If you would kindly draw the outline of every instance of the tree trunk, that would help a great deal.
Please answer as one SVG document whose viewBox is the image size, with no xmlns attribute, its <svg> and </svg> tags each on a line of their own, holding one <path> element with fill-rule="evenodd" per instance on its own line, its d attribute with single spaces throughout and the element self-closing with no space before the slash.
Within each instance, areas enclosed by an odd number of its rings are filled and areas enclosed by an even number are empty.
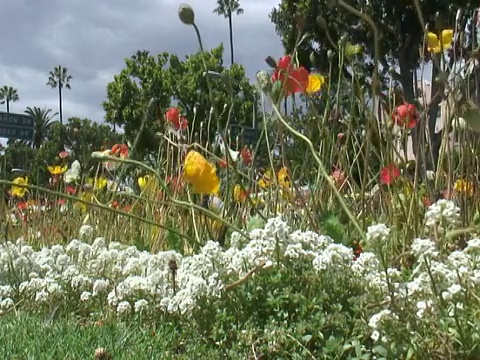
<svg viewBox="0 0 480 360">
<path fill-rule="evenodd" d="M 11 112 L 10 111 L 9 104 L 10 101 L 8 97 L 6 99 L 6 103 L 7 113 Z"/>
<path fill-rule="evenodd" d="M 62 106 L 62 85 L 60 81 L 59 84 L 59 109 L 60 121 L 61 125 L 63 125 L 63 121 Z"/>
<path fill-rule="evenodd" d="M 232 13 L 230 9 L 228 12 L 229 29 L 230 45 L 231 64 L 232 66 L 234 62 L 234 54 L 233 35 L 232 17 Z"/>
</svg>

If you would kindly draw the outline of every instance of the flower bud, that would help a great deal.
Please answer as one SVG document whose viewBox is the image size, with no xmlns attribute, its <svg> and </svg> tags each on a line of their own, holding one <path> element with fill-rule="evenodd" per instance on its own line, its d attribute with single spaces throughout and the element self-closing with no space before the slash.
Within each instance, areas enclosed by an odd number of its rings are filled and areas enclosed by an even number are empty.
<svg viewBox="0 0 480 360">
<path fill-rule="evenodd" d="M 331 49 L 327 51 L 327 57 L 330 62 L 334 57 L 334 54 L 335 56 L 333 49 L 332 51 Z"/>
<path fill-rule="evenodd" d="M 265 60 L 268 65 L 272 68 L 277 68 L 277 64 L 275 60 L 270 56 L 268 56 Z"/>
<path fill-rule="evenodd" d="M 178 15 L 180 19 L 184 24 L 189 25 L 193 25 L 195 21 L 195 15 L 193 10 L 190 5 L 186 4 L 181 4 L 178 10 Z"/>
</svg>

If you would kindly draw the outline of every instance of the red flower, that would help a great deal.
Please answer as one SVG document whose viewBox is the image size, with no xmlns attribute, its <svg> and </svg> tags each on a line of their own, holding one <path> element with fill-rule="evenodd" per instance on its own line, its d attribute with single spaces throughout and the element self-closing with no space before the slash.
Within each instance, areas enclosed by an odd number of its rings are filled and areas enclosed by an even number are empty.
<svg viewBox="0 0 480 360">
<path fill-rule="evenodd" d="M 188 126 L 188 120 L 184 117 L 181 115 L 180 111 L 177 107 L 173 107 L 171 108 L 170 108 L 166 111 L 165 116 L 166 121 L 170 123 L 175 129 L 176 130 L 185 130 Z"/>
<path fill-rule="evenodd" d="M 225 159 L 220 159 L 218 162 L 219 167 L 225 169 L 223 168 L 227 168 L 227 163 Z"/>
<path fill-rule="evenodd" d="M 309 73 L 304 67 L 300 67 L 294 68 L 292 64 L 291 57 L 288 55 L 278 59 L 277 67 L 272 76 L 272 82 L 281 81 L 283 84 L 285 95 L 291 95 L 298 92 L 305 92 L 308 85 L 309 77 Z"/>
<path fill-rule="evenodd" d="M 360 255 L 364 251 L 363 248 L 358 242 L 354 241 L 353 243 L 354 259 L 353 259 L 354 261 L 357 260 Z"/>
<path fill-rule="evenodd" d="M 380 170 L 380 182 L 385 185 L 390 185 L 401 175 L 400 171 L 394 164 L 390 164 Z"/>
<path fill-rule="evenodd" d="M 116 144 L 112 147 L 111 151 L 113 155 L 116 155 L 121 157 L 124 158 L 128 157 L 129 152 L 128 145 L 124 144 Z"/>
<path fill-rule="evenodd" d="M 17 209 L 22 210 L 24 210 L 28 208 L 28 206 L 27 202 L 21 202 L 17 203 Z"/>
<path fill-rule="evenodd" d="M 431 206 L 432 205 L 432 201 L 431 200 L 428 196 L 424 196 L 422 200 L 424 206 L 427 207 Z"/>
<path fill-rule="evenodd" d="M 416 126 L 419 116 L 418 112 L 414 104 L 405 103 L 404 104 L 397 106 L 394 110 L 392 117 L 394 121 L 398 126 L 406 128 L 411 129 Z"/>
<path fill-rule="evenodd" d="M 240 155 L 242 159 L 244 165 L 247 166 L 251 165 L 253 162 L 253 156 L 251 152 L 248 148 L 244 148 L 240 151 Z"/>
<path fill-rule="evenodd" d="M 68 157 L 69 155 L 69 153 L 67 151 L 63 151 L 59 153 L 59 157 L 62 159 L 64 159 Z"/>
<path fill-rule="evenodd" d="M 67 194 L 71 195 L 75 195 L 76 193 L 77 192 L 75 187 L 71 186 L 66 186 L 65 191 Z"/>
</svg>

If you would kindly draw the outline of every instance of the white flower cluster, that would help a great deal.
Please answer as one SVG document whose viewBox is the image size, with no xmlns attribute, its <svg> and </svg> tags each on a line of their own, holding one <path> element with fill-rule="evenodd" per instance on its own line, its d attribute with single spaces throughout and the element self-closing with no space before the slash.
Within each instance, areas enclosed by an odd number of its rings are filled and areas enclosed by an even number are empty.
<svg viewBox="0 0 480 360">
<path fill-rule="evenodd" d="M 425 223 L 427 227 L 441 226 L 441 228 L 446 228 L 458 224 L 460 217 L 460 209 L 453 201 L 445 199 L 440 199 L 435 203 L 430 206 L 427 210 L 425 216 Z"/>
<path fill-rule="evenodd" d="M 216 242 L 208 241 L 197 255 L 183 256 L 175 251 L 166 251 L 153 254 L 113 242 L 107 245 L 103 238 L 96 238 L 91 245 L 75 239 L 66 246 L 56 245 L 36 251 L 22 240 L 0 245 L 0 310 L 4 310 L 21 300 L 44 304 L 56 301 L 83 304 L 106 304 L 120 315 L 160 308 L 168 312 L 189 313 L 197 307 L 200 299 L 212 299 L 220 296 L 226 283 L 235 281 L 260 264 L 266 267 L 276 265 L 278 257 L 311 263 L 318 269 L 350 264 L 353 257 L 352 249 L 334 243 L 331 238 L 311 232 L 292 231 L 280 217 L 268 220 L 264 228 L 252 230 L 248 239 L 238 233 L 232 234 L 231 245 L 226 251 Z M 92 237 L 91 229 L 83 226 L 80 232 L 81 237 Z"/>
</svg>

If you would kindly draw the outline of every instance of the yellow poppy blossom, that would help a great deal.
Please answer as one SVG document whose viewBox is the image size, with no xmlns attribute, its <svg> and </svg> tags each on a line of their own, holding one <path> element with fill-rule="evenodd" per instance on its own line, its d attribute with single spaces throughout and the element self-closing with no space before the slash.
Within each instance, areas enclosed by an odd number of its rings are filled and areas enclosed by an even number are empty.
<svg viewBox="0 0 480 360">
<path fill-rule="evenodd" d="M 86 179 L 86 183 L 92 187 L 94 191 L 100 191 L 106 188 L 108 183 L 108 180 L 104 177 L 92 178 L 90 177 Z"/>
<path fill-rule="evenodd" d="M 282 167 L 279 171 L 277 175 L 277 179 L 280 186 L 284 188 L 290 188 L 291 183 L 290 182 L 290 178 L 288 174 L 288 171 L 286 167 Z"/>
<path fill-rule="evenodd" d="M 26 188 L 13 185 L 10 191 L 12 196 L 17 197 L 23 197 L 30 191 Z M 17 185 L 28 185 L 28 177 L 16 177 L 12 182 Z"/>
<path fill-rule="evenodd" d="M 216 167 L 206 159 L 199 153 L 195 151 L 190 151 L 185 158 L 183 176 L 186 182 L 190 183 L 193 187 L 195 192 L 202 194 L 215 194 L 219 192 L 220 186 L 220 181 L 216 173 Z"/>
<path fill-rule="evenodd" d="M 144 191 L 147 186 L 148 185 L 150 181 L 150 176 L 148 175 L 144 175 L 146 176 L 140 177 L 137 180 L 137 182 L 141 191 Z"/>
<path fill-rule="evenodd" d="M 446 29 L 441 32 L 441 39 L 434 33 L 428 31 L 426 41 L 428 51 L 433 53 L 438 54 L 447 49 L 452 45 L 454 32 L 452 29 Z"/>
<path fill-rule="evenodd" d="M 158 179 L 154 176 L 146 175 L 142 177 L 139 177 L 137 180 L 141 193 L 147 196 L 153 197 L 156 194 L 159 187 Z"/>
<path fill-rule="evenodd" d="M 310 74 L 308 78 L 308 84 L 306 89 L 306 93 L 309 94 L 313 94 L 321 90 L 321 89 L 325 82 L 325 77 L 322 75 L 314 73 L 315 74 Z"/>
<path fill-rule="evenodd" d="M 472 182 L 471 181 L 467 181 L 463 179 L 457 179 L 454 185 L 454 188 L 458 193 L 465 194 L 468 196 L 472 196 L 474 192 L 474 187 Z"/>
<path fill-rule="evenodd" d="M 59 175 L 63 174 L 67 171 L 68 167 L 69 166 L 64 165 L 64 166 L 55 165 L 57 166 L 50 166 L 50 164 L 47 168 L 51 175 Z"/>
</svg>

